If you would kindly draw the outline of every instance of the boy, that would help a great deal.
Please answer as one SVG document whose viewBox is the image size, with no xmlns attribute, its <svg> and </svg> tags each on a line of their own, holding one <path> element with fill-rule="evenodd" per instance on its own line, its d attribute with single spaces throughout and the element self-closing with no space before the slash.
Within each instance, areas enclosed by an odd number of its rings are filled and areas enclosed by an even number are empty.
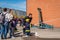
<svg viewBox="0 0 60 40">
<path fill-rule="evenodd" d="M 29 15 L 25 17 L 24 28 L 23 29 L 23 33 L 27 35 L 25 36 L 30 36 L 30 24 L 32 20 L 32 14 L 30 13 Z"/>
</svg>

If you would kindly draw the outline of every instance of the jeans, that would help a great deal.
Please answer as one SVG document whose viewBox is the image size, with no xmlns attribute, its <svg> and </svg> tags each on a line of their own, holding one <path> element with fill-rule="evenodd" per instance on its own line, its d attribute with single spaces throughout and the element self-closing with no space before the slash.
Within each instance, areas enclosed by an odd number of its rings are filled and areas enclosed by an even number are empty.
<svg viewBox="0 0 60 40">
<path fill-rule="evenodd" d="M 2 28 L 2 32 L 1 37 L 3 38 L 7 38 L 7 34 L 9 30 L 9 23 L 7 22 L 5 22 Z"/>
<path fill-rule="evenodd" d="M 4 24 L 0 23 L 0 37 L 2 33 L 2 29 L 3 25 Z"/>
<path fill-rule="evenodd" d="M 14 28 L 12 26 L 10 29 L 10 39 L 13 35 L 14 37 Z"/>
</svg>

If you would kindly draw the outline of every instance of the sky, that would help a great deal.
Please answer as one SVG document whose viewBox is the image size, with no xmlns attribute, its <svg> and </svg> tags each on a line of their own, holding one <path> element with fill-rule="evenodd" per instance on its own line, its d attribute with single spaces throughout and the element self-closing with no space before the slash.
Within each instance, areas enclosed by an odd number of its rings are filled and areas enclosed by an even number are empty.
<svg viewBox="0 0 60 40">
<path fill-rule="evenodd" d="M 7 8 L 19 10 L 26 11 L 26 0 L 0 0 L 0 7 L 5 8 Z"/>
</svg>

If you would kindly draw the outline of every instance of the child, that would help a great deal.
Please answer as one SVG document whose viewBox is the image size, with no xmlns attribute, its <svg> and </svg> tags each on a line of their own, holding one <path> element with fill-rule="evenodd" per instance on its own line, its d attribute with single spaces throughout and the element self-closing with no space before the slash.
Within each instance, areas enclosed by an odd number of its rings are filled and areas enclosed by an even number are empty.
<svg viewBox="0 0 60 40">
<path fill-rule="evenodd" d="M 29 16 L 26 16 L 24 20 L 25 20 L 24 25 L 24 27 L 23 30 L 24 28 L 23 32 L 28 36 L 30 36 L 30 24 L 32 20 L 32 14 L 29 14 Z"/>
<path fill-rule="evenodd" d="M 29 36 L 30 34 L 30 26 L 29 19 L 26 19 L 25 26 L 25 34 Z"/>
<path fill-rule="evenodd" d="M 10 25 L 10 37 L 9 38 L 11 38 L 11 37 L 15 35 L 14 34 L 15 22 L 13 18 L 10 23 L 11 27 Z"/>
</svg>

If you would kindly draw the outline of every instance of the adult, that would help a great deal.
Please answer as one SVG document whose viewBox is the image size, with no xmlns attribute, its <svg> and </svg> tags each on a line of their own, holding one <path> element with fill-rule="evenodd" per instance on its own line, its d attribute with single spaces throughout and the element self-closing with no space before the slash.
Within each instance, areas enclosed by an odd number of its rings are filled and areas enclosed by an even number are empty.
<svg viewBox="0 0 60 40">
<path fill-rule="evenodd" d="M 2 39 L 2 35 L 3 25 L 3 17 L 1 12 L 0 14 L 0 31 L 1 37 Z"/>
<path fill-rule="evenodd" d="M 3 20 L 4 18 L 3 24 L 4 22 L 3 27 L 2 34 L 1 35 L 2 39 L 5 38 L 5 40 L 7 35 L 8 29 L 8 20 L 7 16 L 8 12 L 7 13 L 7 8 L 4 8 L 2 13 L 4 17 Z"/>
</svg>

